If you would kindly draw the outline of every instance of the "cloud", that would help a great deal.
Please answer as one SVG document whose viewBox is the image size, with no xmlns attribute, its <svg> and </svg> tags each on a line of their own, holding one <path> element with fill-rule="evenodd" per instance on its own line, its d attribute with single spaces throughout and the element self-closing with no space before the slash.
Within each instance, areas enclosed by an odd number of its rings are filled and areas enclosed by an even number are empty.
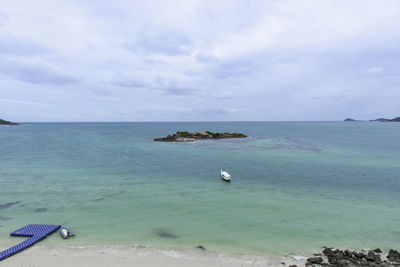
<svg viewBox="0 0 400 267">
<path fill-rule="evenodd" d="M 322 100 L 334 100 L 339 101 L 345 99 L 347 96 L 344 94 L 340 94 L 342 95 L 326 96 L 319 96 L 313 97 L 313 99 Z"/>
<path fill-rule="evenodd" d="M 252 70 L 249 68 L 245 66 L 241 66 L 243 67 L 230 67 L 226 68 L 222 67 L 214 73 L 214 77 L 219 79 L 236 78 L 243 76 L 246 76 L 250 74 Z"/>
<path fill-rule="evenodd" d="M 217 98 L 220 99 L 230 99 L 234 97 L 233 93 L 231 92 L 224 92 L 217 91 L 213 92 L 212 96 Z"/>
<path fill-rule="evenodd" d="M 112 80 L 111 83 L 116 86 L 130 88 L 144 88 L 144 89 L 162 92 L 163 94 L 170 95 L 182 96 L 187 95 L 191 95 L 195 94 L 198 90 L 191 85 L 186 84 L 187 82 L 177 78 L 159 74 L 158 73 L 146 74 L 142 74 L 140 77 L 140 73 L 124 74 L 118 72 Z"/>
<path fill-rule="evenodd" d="M 194 88 L 186 87 L 182 87 L 170 86 L 169 87 L 163 88 L 161 88 L 161 90 L 170 95 L 182 95 L 180 96 L 187 95 L 193 95 L 198 91 Z"/>
<path fill-rule="evenodd" d="M 120 79 L 112 82 L 114 85 L 124 87 L 133 88 L 137 87 L 136 88 L 146 87 L 146 84 L 141 81 L 134 80 L 130 79 Z"/>
<path fill-rule="evenodd" d="M 33 56 L 38 54 L 47 53 L 52 51 L 44 45 L 38 42 L 27 39 L 22 39 L 9 35 L 0 35 L 0 54 L 11 56 Z"/>
<path fill-rule="evenodd" d="M 166 55 L 170 56 L 189 55 L 191 51 L 190 48 L 191 42 L 189 38 L 184 33 L 172 30 L 162 30 L 150 31 L 140 31 L 136 36 L 135 40 L 130 42 L 125 45 L 130 51 L 135 53 L 156 54 Z"/>
<path fill-rule="evenodd" d="M 383 73 L 384 69 L 381 67 L 376 66 L 368 68 L 365 72 L 366 72 L 366 74 L 374 75 Z"/>
<path fill-rule="evenodd" d="M 0 11 L 0 27 L 4 25 L 8 20 L 8 14 L 5 12 L 1 10 Z"/>
<path fill-rule="evenodd" d="M 43 103 L 31 101 L 18 100 L 7 98 L 0 98 L 0 102 L 4 103 L 3 104 L 3 105 L 8 104 L 13 104 L 17 106 L 24 105 L 43 105 Z"/>
<path fill-rule="evenodd" d="M 218 58 L 212 55 L 202 54 L 203 53 L 198 53 L 197 55 L 196 53 L 196 58 L 199 62 L 204 63 L 214 63 L 218 62 Z"/>
<path fill-rule="evenodd" d="M 249 2 L 225 0 L 217 1 L 158 1 L 154 0 L 138 1 L 117 0 L 110 6 L 107 2 L 95 3 L 91 1 L 43 0 L 40 5 L 32 1 L 17 0 L 3 2 L 0 13 L 0 99 L 13 99 L 13 106 L 0 106 L 2 114 L 18 114 L 18 121 L 37 120 L 124 120 L 264 120 L 335 120 L 344 118 L 351 114 L 369 114 L 372 110 L 381 112 L 383 117 L 397 117 L 400 77 L 400 51 L 400 2 L 394 1 L 355 0 L 350 2 L 342 0 L 256 1 Z M 42 97 L 34 110 L 28 104 L 18 110 L 17 104 L 38 102 L 37 95 Z"/>
<path fill-rule="evenodd" d="M 2 63 L 4 63 L 0 65 L 0 72 L 19 81 L 28 83 L 41 84 L 65 85 L 70 84 L 75 84 L 79 82 L 79 79 L 53 66 L 49 66 L 42 63 L 34 62 L 26 62 L 22 61 L 10 60 L 5 58 L 1 58 Z"/>
</svg>

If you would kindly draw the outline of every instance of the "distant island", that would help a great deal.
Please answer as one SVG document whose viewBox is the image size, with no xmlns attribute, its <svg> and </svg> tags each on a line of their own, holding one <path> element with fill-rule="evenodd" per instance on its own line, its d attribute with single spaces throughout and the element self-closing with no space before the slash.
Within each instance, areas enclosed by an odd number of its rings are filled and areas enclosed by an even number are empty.
<svg viewBox="0 0 400 267">
<path fill-rule="evenodd" d="M 400 117 L 397 117 L 393 119 L 377 118 L 379 119 L 370 120 L 368 121 L 373 122 L 400 122 Z M 356 120 L 351 118 L 347 118 L 343 121 L 349 122 L 354 121 L 359 121 L 361 120 Z"/>
<path fill-rule="evenodd" d="M 386 122 L 400 122 L 400 117 L 395 117 L 397 118 L 391 119 L 380 118 L 373 120 L 369 120 L 371 121 Z"/>
<path fill-rule="evenodd" d="M 0 125 L 8 125 L 12 126 L 15 125 L 20 125 L 17 123 L 8 121 L 0 119 Z"/>
<path fill-rule="evenodd" d="M 390 121 L 388 119 L 382 118 L 377 118 L 379 119 L 369 120 L 370 121 L 374 121 L 383 122 Z"/>
<path fill-rule="evenodd" d="M 169 135 L 166 137 L 157 138 L 153 139 L 154 141 L 169 142 L 188 142 L 197 140 L 208 139 L 214 139 L 233 138 L 246 138 L 247 136 L 243 134 L 239 133 L 220 133 L 207 131 L 201 132 L 196 132 L 192 133 L 188 132 L 183 132 L 179 131 L 172 135 Z"/>
</svg>

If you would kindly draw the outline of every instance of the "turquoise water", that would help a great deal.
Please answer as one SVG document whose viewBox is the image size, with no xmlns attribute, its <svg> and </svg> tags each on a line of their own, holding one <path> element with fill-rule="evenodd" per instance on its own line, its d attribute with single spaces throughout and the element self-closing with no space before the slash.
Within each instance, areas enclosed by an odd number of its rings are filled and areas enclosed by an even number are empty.
<svg viewBox="0 0 400 267">
<path fill-rule="evenodd" d="M 9 237 L 11 231 L 30 223 L 65 224 L 77 232 L 77 237 L 66 241 L 55 235 L 45 240 L 44 244 L 85 245 L 127 245 L 138 244 L 161 248 L 191 248 L 201 244 L 211 251 L 279 255 L 288 253 L 301 254 L 319 250 L 324 245 L 345 248 L 400 248 L 400 123 L 290 122 L 226 122 L 218 123 L 28 123 L 16 127 L 2 126 L 0 132 L 0 245 L 9 245 L 21 240 Z M 153 142 L 152 138 L 164 136 L 179 130 L 198 131 L 242 132 L 250 136 L 246 139 L 208 140 L 189 143 L 167 143 Z M 232 174 L 232 183 L 224 183 L 218 176 L 220 168 L 225 168 Z M 8 202 L 17 202 L 5 207 Z"/>
</svg>

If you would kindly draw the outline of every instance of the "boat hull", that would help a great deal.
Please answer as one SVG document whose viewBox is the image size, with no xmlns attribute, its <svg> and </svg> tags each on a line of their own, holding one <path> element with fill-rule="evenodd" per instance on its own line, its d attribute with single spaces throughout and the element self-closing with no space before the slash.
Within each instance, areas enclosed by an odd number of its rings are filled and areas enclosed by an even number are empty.
<svg viewBox="0 0 400 267">
<path fill-rule="evenodd" d="M 221 176 L 220 175 L 221 179 L 227 182 L 230 182 L 230 177 L 226 177 L 222 175 Z"/>
<path fill-rule="evenodd" d="M 66 227 L 61 227 L 60 232 L 61 236 L 65 239 L 67 239 L 67 238 L 75 236 L 75 233 L 71 231 L 71 230 Z"/>
</svg>

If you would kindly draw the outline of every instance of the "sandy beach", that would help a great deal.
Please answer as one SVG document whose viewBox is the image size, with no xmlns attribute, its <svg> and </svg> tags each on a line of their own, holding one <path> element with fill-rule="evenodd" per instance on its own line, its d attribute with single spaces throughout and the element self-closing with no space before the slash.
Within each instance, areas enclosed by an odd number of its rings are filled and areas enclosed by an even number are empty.
<svg viewBox="0 0 400 267">
<path fill-rule="evenodd" d="M 74 246 L 42 246 L 38 245 L 30 248 L 18 254 L 4 260 L 0 262 L 0 266 L 15 267 L 55 267 L 53 266 L 64 267 L 70 266 L 79 267 L 101 267 L 116 266 L 120 267 L 131 266 L 201 266 L 288 266 L 294 264 L 300 266 L 304 266 L 305 260 L 290 256 L 286 256 L 279 258 L 249 255 L 233 255 L 217 254 L 200 251 L 157 250 L 152 248 L 129 246 L 80 247 Z M 4 246 L 1 250 L 7 249 Z"/>
</svg>

